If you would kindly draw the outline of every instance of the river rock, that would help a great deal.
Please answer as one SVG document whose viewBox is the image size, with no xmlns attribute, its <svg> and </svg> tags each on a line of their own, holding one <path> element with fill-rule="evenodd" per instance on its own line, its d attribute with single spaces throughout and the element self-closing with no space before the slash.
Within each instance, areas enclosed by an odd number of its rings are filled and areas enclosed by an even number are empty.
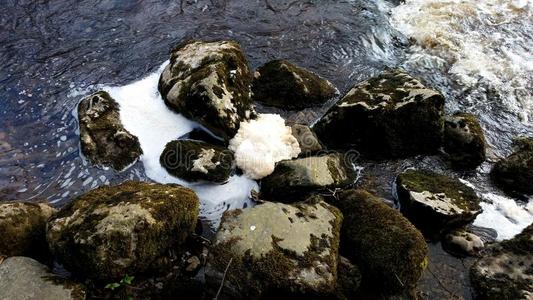
<svg viewBox="0 0 533 300">
<path fill-rule="evenodd" d="M 182 244 L 195 227 L 199 210 L 199 201 L 193 190 L 172 184 L 168 185 L 129 181 L 116 186 L 106 186 L 95 189 L 75 199 L 51 219 L 47 226 L 47 240 L 51 250 L 65 267 L 76 275 L 102 281 L 121 279 L 125 274 L 133 275 L 146 270 L 155 259 L 172 246 Z"/>
<path fill-rule="evenodd" d="M 251 89 L 252 75 L 249 69 L 247 60 L 241 48 L 236 42 L 230 41 L 205 42 L 199 41 L 188 41 L 177 46 L 171 53 L 170 63 L 162 72 L 159 82 L 159 91 L 168 106 L 187 117 L 200 123 L 210 130 L 216 135 L 227 140 L 234 136 L 238 129 L 240 122 L 255 117 L 255 111 L 251 98 Z"/>
<path fill-rule="evenodd" d="M 0 204 L 0 255 L 11 256 L 20 256 L 25 255 L 40 259 L 45 258 L 48 251 L 48 247 L 46 243 L 45 234 L 46 223 L 55 211 L 55 209 L 44 203 L 14 202 L 4 202 Z"/>
<path fill-rule="evenodd" d="M 391 70 L 354 86 L 337 104 L 332 107 L 314 127 L 316 133 L 325 146 L 331 149 L 354 149 L 360 152 L 366 157 L 376 159 L 398 158 L 411 156 L 419 154 L 428 154 L 435 153 L 442 144 L 443 129 L 444 123 L 443 115 L 444 97 L 438 92 L 428 88 L 418 80 L 399 70 Z"/>
<path fill-rule="evenodd" d="M 168 143 L 160 157 L 160 163 L 170 174 L 188 181 L 197 181 L 201 180 L 210 181 L 221 183 L 227 181 L 233 169 L 233 152 L 225 148 L 198 141 L 188 140 L 176 140 Z"/>
<path fill-rule="evenodd" d="M 491 179 L 502 189 L 511 194 L 533 194 L 533 137 L 516 139 L 514 142 L 515 152 L 506 158 L 501 160 L 495 164 L 491 171 Z"/>
<path fill-rule="evenodd" d="M 290 202 L 305 199 L 309 194 L 319 192 L 328 192 L 337 188 L 342 188 L 354 183 L 356 177 L 356 173 L 347 157 L 337 153 L 334 153 L 321 156 L 315 156 L 282 161 L 277 164 L 273 173 L 261 180 L 261 197 L 265 199 L 275 199 L 282 202 Z"/>
<path fill-rule="evenodd" d="M 493 246 L 487 251 L 485 256 L 478 260 L 471 268 L 470 276 L 474 287 L 478 295 L 476 299 L 487 300 L 516 299 L 533 299 L 533 225 L 529 225 L 523 232 L 512 239 L 500 243 Z"/>
<path fill-rule="evenodd" d="M 484 243 L 482 239 L 478 236 L 474 234 L 463 229 L 456 229 L 446 234 L 442 241 L 444 249 L 448 252 L 454 255 L 459 256 L 475 256 L 479 255 L 480 251 L 484 249 Z"/>
<path fill-rule="evenodd" d="M 273 60 L 258 68 L 254 75 L 253 88 L 253 99 L 268 105 L 290 110 L 306 108 L 323 104 L 336 95 L 337 90 L 330 82 L 320 77 L 314 73 L 292 64 L 285 60 Z"/>
<path fill-rule="evenodd" d="M 343 215 L 334 207 L 327 204 L 318 196 L 306 201 L 292 205 L 270 202 L 266 202 L 245 210 L 234 210 L 225 213 L 211 250 L 210 268 L 221 273 L 226 273 L 223 290 L 242 299 L 271 299 L 275 296 L 302 295 L 311 298 L 330 296 L 336 294 L 338 258 L 339 233 Z M 217 288 L 220 283 L 215 280 Z"/>
<path fill-rule="evenodd" d="M 344 216 L 341 234 L 341 254 L 357 264 L 361 271 L 364 288 L 375 292 L 390 295 L 400 294 L 406 290 L 413 289 L 428 263 L 427 255 L 428 251 L 427 245 L 421 233 L 404 217 L 396 210 L 388 206 L 371 194 L 363 190 L 349 190 L 339 193 L 337 199 L 332 203 L 340 209 Z"/>
<path fill-rule="evenodd" d="M 139 157 L 143 153 L 139 143 L 138 138 L 126 130 L 121 122 L 119 113 L 120 108 L 117 102 L 105 91 L 99 91 L 84 98 L 78 106 L 78 112 L 80 131 L 80 136 L 81 150 L 90 162 L 97 165 L 106 167 L 109 166 L 119 171 L 134 163 Z"/>
<path fill-rule="evenodd" d="M 459 180 L 435 173 L 431 171 L 419 170 L 408 170 L 398 176 L 396 180 L 397 195 L 400 202 L 402 211 L 418 228 L 431 237 L 433 234 L 437 234 L 445 229 L 456 228 L 471 223 L 482 210 L 479 204 L 480 200 L 473 189 L 460 182 Z"/>
<path fill-rule="evenodd" d="M 357 292 L 361 283 L 362 276 L 358 267 L 352 263 L 349 259 L 339 256 L 338 267 L 338 276 L 337 283 L 338 299 L 357 299 Z"/>
<path fill-rule="evenodd" d="M 293 124 L 289 127 L 291 127 L 292 134 L 298 142 L 301 151 L 299 155 L 301 157 L 308 156 L 318 152 L 322 150 L 323 148 L 318 138 L 314 132 L 309 126 L 301 124 Z"/>
<path fill-rule="evenodd" d="M 445 117 L 444 138 L 444 149 L 447 154 L 449 159 L 454 167 L 461 169 L 468 169 L 475 168 L 481 164 L 485 159 L 486 155 L 485 151 L 486 145 L 484 134 L 480 125 L 477 119 L 474 115 L 467 113 L 457 113 L 453 115 Z"/>
<path fill-rule="evenodd" d="M 0 299 L 19 300 L 29 300 L 33 299 L 46 300 L 82 300 L 86 298 L 86 293 L 85 288 L 81 285 L 60 277 L 51 273 L 46 266 L 28 257 L 14 256 L 6 259 L 0 263 Z"/>
</svg>

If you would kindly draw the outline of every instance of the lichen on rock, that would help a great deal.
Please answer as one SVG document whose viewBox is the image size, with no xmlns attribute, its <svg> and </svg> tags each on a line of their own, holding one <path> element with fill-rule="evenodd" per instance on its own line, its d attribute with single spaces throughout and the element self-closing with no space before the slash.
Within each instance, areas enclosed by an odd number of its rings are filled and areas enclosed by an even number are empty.
<svg viewBox="0 0 533 300">
<path fill-rule="evenodd" d="M 457 113 L 453 115 L 445 117 L 444 138 L 444 151 L 448 154 L 448 158 L 454 167 L 461 169 L 469 169 L 477 167 L 485 160 L 486 156 L 485 150 L 486 144 L 483 131 L 477 119 L 474 115 L 467 113 Z"/>
<path fill-rule="evenodd" d="M 120 108 L 117 102 L 105 91 L 99 91 L 84 98 L 78 105 L 78 115 L 79 119 L 81 151 L 93 164 L 106 167 L 110 166 L 119 171 L 134 163 L 139 157 L 143 153 L 139 143 L 138 138 L 126 130 L 121 122 L 119 113 Z"/>
<path fill-rule="evenodd" d="M 47 240 L 52 252 L 65 267 L 76 275 L 97 280 L 108 280 L 119 279 L 128 274 L 134 274 L 145 271 L 156 258 L 173 245 L 182 243 L 193 230 L 196 225 L 200 201 L 192 190 L 176 185 L 168 185 L 129 181 L 119 185 L 100 187 L 75 199 L 50 220 L 47 226 Z"/>
<path fill-rule="evenodd" d="M 299 124 L 295 123 L 290 125 L 292 134 L 296 139 L 299 145 L 300 149 L 300 157 L 312 155 L 324 149 L 320 141 L 312 129 L 308 126 L 303 124 Z"/>
<path fill-rule="evenodd" d="M 443 248 L 448 252 L 454 255 L 459 256 L 477 256 L 484 248 L 484 243 L 482 239 L 478 236 L 464 229 L 456 229 L 449 232 L 445 235 L 442 241 Z"/>
</svg>

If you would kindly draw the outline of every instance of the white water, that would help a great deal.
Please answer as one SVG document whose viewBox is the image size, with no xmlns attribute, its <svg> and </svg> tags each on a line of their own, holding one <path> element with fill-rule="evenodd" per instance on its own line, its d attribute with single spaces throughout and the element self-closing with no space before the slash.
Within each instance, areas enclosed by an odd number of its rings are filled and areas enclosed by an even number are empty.
<svg viewBox="0 0 533 300">
<path fill-rule="evenodd" d="M 191 121 L 167 108 L 158 91 L 157 87 L 160 74 L 168 62 L 165 62 L 157 71 L 140 80 L 124 86 L 116 87 L 105 86 L 101 88 L 107 92 L 120 104 L 120 117 L 124 126 L 129 132 L 138 137 L 143 153 L 140 159 L 144 166 L 147 177 L 159 183 L 177 183 L 193 189 L 201 200 L 200 216 L 209 222 L 214 228 L 218 227 L 222 213 L 229 209 L 243 208 L 244 204 L 251 205 L 250 194 L 253 189 L 260 191 L 256 182 L 243 176 L 232 176 L 227 183 L 220 185 L 209 183 L 190 183 L 172 176 L 160 165 L 159 158 L 166 144 L 189 132 L 200 125 Z"/>
</svg>

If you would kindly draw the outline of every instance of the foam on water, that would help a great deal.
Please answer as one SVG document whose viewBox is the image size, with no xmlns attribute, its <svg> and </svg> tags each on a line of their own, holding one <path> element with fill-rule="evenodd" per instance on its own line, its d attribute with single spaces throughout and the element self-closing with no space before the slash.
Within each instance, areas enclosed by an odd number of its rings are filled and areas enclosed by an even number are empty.
<svg viewBox="0 0 533 300">
<path fill-rule="evenodd" d="M 243 176 L 232 175 L 227 183 L 220 185 L 208 183 L 190 183 L 172 176 L 160 165 L 159 158 L 166 144 L 174 140 L 200 126 L 196 123 L 191 121 L 167 108 L 157 88 L 160 74 L 169 61 L 167 61 L 155 72 L 142 79 L 127 85 L 118 87 L 105 86 L 101 88 L 107 92 L 120 104 L 120 118 L 125 128 L 139 138 L 143 154 L 140 158 L 144 166 L 147 177 L 159 183 L 177 183 L 193 189 L 201 200 L 200 216 L 211 223 L 214 228 L 218 226 L 222 213 L 228 209 L 242 208 L 252 204 L 250 194 L 253 189 L 259 190 L 256 182 Z"/>
<path fill-rule="evenodd" d="M 470 90 L 477 98 L 468 96 L 464 101 L 468 101 L 473 105 L 478 103 L 480 96 L 487 103 L 496 99 L 486 91 L 495 91 L 508 110 L 518 115 L 525 124 L 533 114 L 533 90 L 531 84 L 533 80 L 533 38 L 533 27 L 532 22 L 533 2 L 525 0 L 512 1 L 506 0 L 406 0 L 405 3 L 391 9 L 391 22 L 400 31 L 415 41 L 406 65 L 437 68 L 444 71 L 465 90 Z"/>
</svg>

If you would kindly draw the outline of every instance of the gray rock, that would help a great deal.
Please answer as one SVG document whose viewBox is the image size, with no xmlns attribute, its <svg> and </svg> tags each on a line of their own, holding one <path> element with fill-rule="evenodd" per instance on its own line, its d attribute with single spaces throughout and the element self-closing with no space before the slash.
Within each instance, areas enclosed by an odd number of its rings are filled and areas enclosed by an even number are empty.
<svg viewBox="0 0 533 300">
<path fill-rule="evenodd" d="M 477 299 L 488 300 L 517 299 L 529 300 L 533 298 L 533 225 L 529 225 L 523 232 L 512 239 L 493 246 L 486 250 L 486 255 L 480 259 L 472 266 L 470 274 L 473 285 L 478 295 Z"/>
<path fill-rule="evenodd" d="M 14 202 L 2 202 L 0 206 L 0 255 L 13 256 L 20 256 L 25 255 L 40 259 L 45 258 L 48 253 L 48 249 L 45 237 L 45 229 L 47 220 L 55 213 L 55 209 L 44 203 Z"/>
<path fill-rule="evenodd" d="M 463 229 L 458 229 L 446 234 L 443 240 L 443 248 L 452 254 L 460 256 L 475 256 L 479 255 L 480 251 L 484 249 L 484 243 L 482 239 L 478 236 L 474 234 Z"/>
<path fill-rule="evenodd" d="M 19 300 L 31 300 L 35 299 L 44 300 L 81 300 L 86 298 L 86 293 L 85 289 L 82 285 L 57 276 L 51 273 L 47 267 L 32 259 L 27 257 L 21 257 L 15 256 L 6 259 L 0 263 L 0 299 Z"/>
<path fill-rule="evenodd" d="M 251 85 L 252 77 L 246 58 L 238 44 L 232 41 L 203 42 L 199 41 L 188 41 L 177 46 L 171 53 L 170 63 L 162 72 L 159 83 L 159 91 L 168 106 L 187 117 L 200 123 L 210 130 L 216 135 L 227 140 L 231 139 L 237 132 L 240 122 L 255 117 L 255 110 L 251 100 Z"/>
<path fill-rule="evenodd" d="M 486 158 L 486 144 L 483 131 L 477 119 L 474 115 L 467 113 L 457 113 L 453 115 L 445 117 L 444 138 L 444 151 L 448 154 L 448 158 L 454 167 L 461 169 L 462 168 L 475 168 L 481 164 Z"/>
<path fill-rule="evenodd" d="M 119 171 L 134 163 L 142 153 L 138 139 L 124 128 L 120 120 L 119 111 L 120 109 L 118 104 L 107 92 L 99 91 L 83 99 L 78 106 L 78 113 L 80 129 L 80 134 L 81 150 L 91 163 L 101 166 L 109 166 Z"/>
<path fill-rule="evenodd" d="M 444 121 L 443 116 L 444 97 L 440 93 L 425 86 L 418 80 L 399 70 L 387 71 L 376 77 L 355 85 L 337 104 L 332 107 L 314 127 L 316 133 L 325 146 L 331 149 L 355 149 L 370 158 L 381 159 L 406 157 L 421 154 L 428 154 L 437 152 L 442 143 Z"/>
<path fill-rule="evenodd" d="M 309 297 L 330 296 L 336 293 L 339 235 L 342 218 L 341 213 L 334 207 L 323 202 L 320 197 L 315 197 L 307 202 L 291 205 L 267 202 L 245 210 L 237 210 L 226 212 L 216 236 L 211 252 L 210 268 L 222 273 L 227 269 L 224 289 L 230 293 L 244 299 L 254 299 L 277 293 L 284 295 L 305 295 Z"/>
<path fill-rule="evenodd" d="M 52 218 L 47 225 L 47 241 L 54 255 L 70 271 L 79 276 L 99 280 L 118 280 L 127 274 L 132 275 L 147 270 L 153 261 L 174 245 L 181 245 L 195 228 L 199 209 L 199 200 L 193 191 L 178 185 L 168 185 L 129 181 L 116 186 L 106 186 L 95 189 L 77 198 Z"/>
<path fill-rule="evenodd" d="M 526 138 L 519 138 L 514 141 L 515 151 L 508 157 L 497 162 L 493 167 L 490 174 L 493 181 L 504 191 L 513 195 L 524 194 L 533 194 L 533 137 Z"/>
<path fill-rule="evenodd" d="M 299 156 L 302 157 L 314 154 L 322 150 L 323 148 L 317 136 L 309 126 L 301 124 L 293 124 L 289 127 L 291 127 L 292 135 L 295 137 L 299 144 L 301 151 Z"/>
<path fill-rule="evenodd" d="M 328 155 L 308 157 L 282 161 L 277 164 L 273 173 L 261 180 L 261 198 L 266 199 L 275 199 L 282 202 L 292 202 L 304 199 L 312 193 L 321 192 L 325 192 L 329 193 L 336 188 L 342 188 L 354 183 L 357 175 L 351 164 L 350 157 L 338 153 L 328 154 Z"/>
</svg>

